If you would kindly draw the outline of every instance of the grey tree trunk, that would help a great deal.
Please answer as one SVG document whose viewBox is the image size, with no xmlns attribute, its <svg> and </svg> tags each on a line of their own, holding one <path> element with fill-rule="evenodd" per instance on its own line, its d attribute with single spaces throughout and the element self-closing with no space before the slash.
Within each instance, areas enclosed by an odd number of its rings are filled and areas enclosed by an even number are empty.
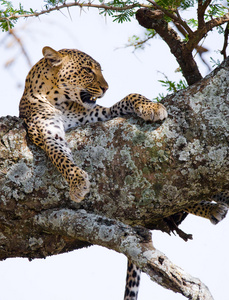
<svg viewBox="0 0 229 300">
<path fill-rule="evenodd" d="M 168 108 L 169 118 L 162 124 L 152 124 L 133 117 L 115 119 L 107 122 L 91 124 L 78 128 L 67 133 L 67 139 L 72 149 L 76 163 L 90 174 L 91 192 L 80 204 L 74 203 L 69 199 L 68 185 L 42 151 L 28 140 L 22 121 L 15 117 L 5 117 L 0 120 L 0 259 L 12 257 L 27 257 L 31 259 L 44 257 L 88 246 L 92 244 L 100 245 L 123 253 L 159 284 L 192 299 L 211 299 L 210 293 L 205 285 L 176 266 L 163 254 L 152 246 L 150 229 L 159 229 L 167 232 L 171 231 L 166 218 L 184 210 L 190 203 L 198 203 L 203 200 L 208 200 L 214 195 L 229 189 L 229 157 L 228 153 L 229 133 L 229 59 L 209 76 L 187 89 L 165 98 L 163 104 Z"/>
</svg>

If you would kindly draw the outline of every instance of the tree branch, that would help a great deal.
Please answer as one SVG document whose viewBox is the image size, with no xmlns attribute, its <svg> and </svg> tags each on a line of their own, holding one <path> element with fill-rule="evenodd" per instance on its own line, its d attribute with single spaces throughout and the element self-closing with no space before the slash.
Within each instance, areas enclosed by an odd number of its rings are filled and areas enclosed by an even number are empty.
<svg viewBox="0 0 229 300">
<path fill-rule="evenodd" d="M 227 56 L 226 51 L 228 44 L 229 28 L 229 22 L 228 22 L 225 29 L 224 36 L 224 44 L 222 49 L 220 53 L 223 55 L 223 56 L 225 60 Z"/>
<path fill-rule="evenodd" d="M 183 21 L 179 13 L 178 9 L 177 8 L 176 13 L 178 19 L 172 22 L 174 23 L 174 24 L 177 28 L 182 34 L 185 38 L 188 34 L 192 34 L 192 31 L 190 28 L 191 31 L 189 31 L 183 26 L 182 25 L 182 21 Z"/>
<path fill-rule="evenodd" d="M 120 11 L 130 10 L 135 8 L 138 7 L 148 7 L 147 5 L 139 3 L 134 4 L 130 5 L 125 5 L 121 7 L 103 4 L 93 4 L 92 2 L 88 2 L 88 3 L 78 1 L 77 3 L 76 1 L 72 3 L 63 3 L 62 5 L 58 5 L 47 9 L 42 10 L 39 12 L 28 13 L 22 14 L 14 14 L 14 13 L 7 17 L 0 17 L 0 21 L 5 20 L 7 21 L 19 19 L 21 18 L 38 17 L 42 15 L 47 14 L 54 11 L 58 11 L 63 9 L 65 8 L 69 9 L 71 7 L 78 7 L 83 8 L 85 7 L 90 8 L 94 8 L 107 10 Z"/>
<path fill-rule="evenodd" d="M 198 0 L 198 7 L 197 11 L 198 21 L 198 29 L 202 29 L 205 26 L 204 15 L 207 8 L 211 2 L 211 0 L 207 0 L 203 2 L 202 0 Z"/>
<path fill-rule="evenodd" d="M 206 28 L 207 32 L 211 31 L 214 28 L 224 24 L 227 22 L 229 22 L 229 13 L 225 14 L 224 16 L 213 19 L 207 22 L 206 23 Z M 195 35 L 195 32 L 194 33 Z"/>
<path fill-rule="evenodd" d="M 63 209 L 56 211 L 48 211 L 39 215 L 34 218 L 34 225 L 42 228 L 40 229 L 52 233 L 61 234 L 67 237 L 78 239 L 83 239 L 92 244 L 100 245 L 124 254 L 139 267 L 149 275 L 153 281 L 175 292 L 178 292 L 190 299 L 207 300 L 213 299 L 207 287 L 198 279 L 194 278 L 175 265 L 162 253 L 153 247 L 151 239 L 151 235 L 149 231 L 143 228 L 134 229 L 131 227 L 120 222 L 102 217 L 79 210 L 77 211 Z"/>
<path fill-rule="evenodd" d="M 152 0 L 148 0 L 153 6 L 156 9 L 154 10 L 147 8 L 141 8 L 136 12 L 136 17 L 140 25 L 146 28 L 153 29 L 160 35 L 162 39 L 166 42 L 170 49 L 172 54 L 176 57 L 177 61 L 180 66 L 184 76 L 189 85 L 194 84 L 202 78 L 192 54 L 193 49 L 198 48 L 198 44 L 203 37 L 211 30 L 215 27 L 219 26 L 229 21 L 229 12 L 222 17 L 213 19 L 205 23 L 204 16 L 206 9 L 211 1 L 209 0 L 202 3 L 202 0 L 198 1 L 198 28 L 194 33 L 191 29 L 187 24 L 180 16 L 177 10 L 177 15 L 174 13 L 172 13 L 162 7 Z M 181 40 L 177 33 L 173 30 L 163 18 L 163 14 L 170 18 L 177 28 L 185 37 L 188 35 L 188 42 L 181 42 Z"/>
<path fill-rule="evenodd" d="M 187 49 L 192 50 L 196 47 L 202 38 L 210 31 L 214 28 L 219 26 L 227 22 L 229 22 L 229 13 L 228 13 L 223 16 L 218 18 L 213 19 L 207 22 L 196 30 L 196 31 L 193 32 L 193 35 L 192 35 L 187 43 Z"/>
</svg>

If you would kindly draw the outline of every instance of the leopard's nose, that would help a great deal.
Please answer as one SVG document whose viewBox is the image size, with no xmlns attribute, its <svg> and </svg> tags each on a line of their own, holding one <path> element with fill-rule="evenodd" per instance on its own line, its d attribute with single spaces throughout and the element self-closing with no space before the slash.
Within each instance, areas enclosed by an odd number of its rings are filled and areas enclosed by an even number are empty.
<svg viewBox="0 0 229 300">
<path fill-rule="evenodd" d="M 106 87 L 101 87 L 101 88 L 103 92 L 104 95 L 106 91 L 107 91 L 108 87 L 109 86 L 104 86 Z"/>
</svg>

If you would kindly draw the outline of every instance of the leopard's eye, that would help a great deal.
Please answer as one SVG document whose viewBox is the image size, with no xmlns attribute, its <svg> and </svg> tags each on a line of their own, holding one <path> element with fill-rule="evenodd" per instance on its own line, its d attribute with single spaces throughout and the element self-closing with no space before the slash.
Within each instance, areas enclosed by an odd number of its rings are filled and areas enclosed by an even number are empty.
<svg viewBox="0 0 229 300">
<path fill-rule="evenodd" d="M 92 69 L 88 67 L 84 67 L 84 70 L 88 73 L 93 73 Z"/>
</svg>

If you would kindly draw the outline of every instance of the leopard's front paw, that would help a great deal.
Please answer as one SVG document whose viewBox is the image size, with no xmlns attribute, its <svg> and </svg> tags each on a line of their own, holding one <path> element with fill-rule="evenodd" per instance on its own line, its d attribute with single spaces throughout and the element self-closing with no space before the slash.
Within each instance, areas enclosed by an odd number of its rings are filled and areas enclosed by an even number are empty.
<svg viewBox="0 0 229 300">
<path fill-rule="evenodd" d="M 87 173 L 81 170 L 80 169 L 80 174 L 76 174 L 76 177 L 72 181 L 70 185 L 70 199 L 78 203 L 82 201 L 85 197 L 85 196 L 90 190 L 90 184 L 89 180 L 88 175 Z"/>
<path fill-rule="evenodd" d="M 150 120 L 155 122 L 155 121 L 167 119 L 168 115 L 166 108 L 161 104 L 159 103 L 152 102 L 148 100 L 148 101 L 144 103 L 137 103 L 135 107 L 135 112 L 136 110 L 137 115 L 146 121 Z"/>
</svg>

